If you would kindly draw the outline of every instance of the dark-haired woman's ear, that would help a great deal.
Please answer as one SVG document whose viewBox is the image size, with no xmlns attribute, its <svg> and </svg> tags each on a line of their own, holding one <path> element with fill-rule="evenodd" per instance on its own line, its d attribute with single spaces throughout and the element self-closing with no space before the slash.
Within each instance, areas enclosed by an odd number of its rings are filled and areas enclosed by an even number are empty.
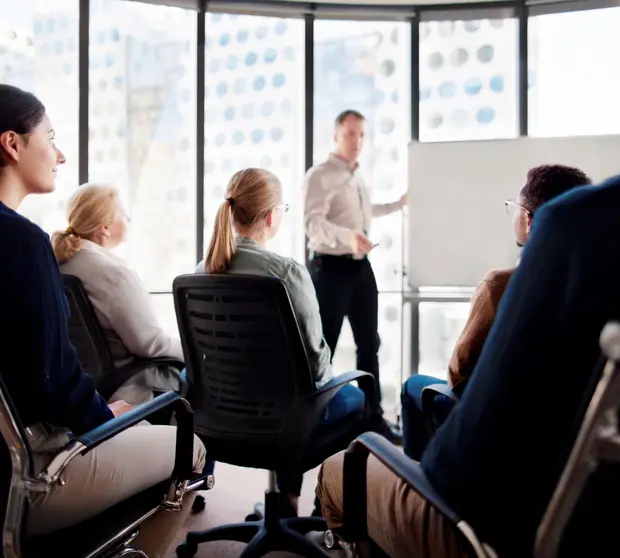
<svg viewBox="0 0 620 558">
<path fill-rule="evenodd" d="M 16 133 L 12 131 L 6 131 L 0 135 L 0 150 L 1 148 L 0 156 L 9 161 L 18 161 L 19 157 L 20 136 Z"/>
</svg>

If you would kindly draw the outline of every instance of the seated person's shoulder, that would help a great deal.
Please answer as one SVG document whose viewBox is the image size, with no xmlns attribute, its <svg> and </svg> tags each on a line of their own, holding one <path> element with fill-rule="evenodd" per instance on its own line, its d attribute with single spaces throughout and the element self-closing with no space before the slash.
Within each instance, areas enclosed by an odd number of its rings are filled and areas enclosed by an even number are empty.
<svg viewBox="0 0 620 558">
<path fill-rule="evenodd" d="M 26 218 L 16 213 L 9 213 L 0 215 L 0 231 L 4 237 L 11 240 L 7 244 L 14 246 L 18 246 L 22 244 L 45 246 L 49 246 L 49 236 L 37 225 Z"/>
<path fill-rule="evenodd" d="M 513 274 L 516 268 L 506 268 L 508 269 L 491 270 L 487 272 L 483 278 L 482 282 L 486 283 L 491 289 L 501 288 L 505 288 L 510 278 Z"/>
</svg>

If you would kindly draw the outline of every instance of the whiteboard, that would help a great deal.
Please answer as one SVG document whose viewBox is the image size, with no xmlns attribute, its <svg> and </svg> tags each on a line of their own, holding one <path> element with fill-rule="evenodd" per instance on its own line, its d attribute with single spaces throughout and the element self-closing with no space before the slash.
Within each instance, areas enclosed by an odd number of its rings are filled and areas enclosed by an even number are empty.
<svg viewBox="0 0 620 558">
<path fill-rule="evenodd" d="M 541 164 L 564 164 L 577 167 L 589 175 L 595 184 L 609 177 L 620 174 L 620 135 L 558 138 L 521 138 L 505 140 L 429 143 L 412 142 L 409 146 L 409 180 L 407 272 L 411 287 L 434 286 L 476 286 L 488 270 L 514 266 L 519 254 L 513 234 L 511 220 L 505 211 L 504 200 L 516 197 L 524 184 L 528 169 Z"/>
</svg>

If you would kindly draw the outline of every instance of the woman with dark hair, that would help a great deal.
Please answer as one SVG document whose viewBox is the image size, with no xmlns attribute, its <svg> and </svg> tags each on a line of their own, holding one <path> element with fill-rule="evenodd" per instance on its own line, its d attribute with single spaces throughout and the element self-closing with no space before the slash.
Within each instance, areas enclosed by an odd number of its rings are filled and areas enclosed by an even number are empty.
<svg viewBox="0 0 620 558">
<path fill-rule="evenodd" d="M 69 442 L 69 433 L 81 434 L 129 410 L 131 406 L 122 400 L 110 405 L 97 393 L 93 380 L 82 370 L 68 336 L 68 308 L 61 277 L 48 236 L 37 226 L 16 212 L 26 195 L 53 192 L 57 170 L 66 160 L 54 142 L 54 131 L 42 103 L 33 95 L 11 86 L 0 84 L 0 262 L 0 350 L 2 365 L 0 373 L 27 433 L 34 455 L 36 474 L 40 471 L 52 453 Z M 39 534 L 57 530 L 83 521 L 171 476 L 174 463 L 176 430 L 173 426 L 140 425 L 129 429 L 99 446 L 84 456 L 75 458 L 65 470 L 65 484 L 56 484 L 50 493 L 32 497 L 27 526 L 29 534 Z M 174 538 L 184 514 L 171 514 L 169 521 L 144 526 L 144 543 L 164 552 Z M 194 440 L 194 471 L 201 472 L 205 461 L 205 448 L 199 440 Z"/>
</svg>

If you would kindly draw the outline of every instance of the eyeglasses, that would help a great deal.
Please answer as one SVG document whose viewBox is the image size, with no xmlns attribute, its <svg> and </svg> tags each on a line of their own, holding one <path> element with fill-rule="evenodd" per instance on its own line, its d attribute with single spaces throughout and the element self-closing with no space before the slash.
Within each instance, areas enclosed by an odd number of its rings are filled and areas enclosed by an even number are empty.
<svg viewBox="0 0 620 558">
<path fill-rule="evenodd" d="M 512 217 L 518 209 L 521 209 L 531 216 L 533 214 L 529 210 L 515 200 L 511 199 L 504 202 L 506 211 L 507 214 Z"/>
<path fill-rule="evenodd" d="M 275 207 L 275 209 L 284 209 L 284 213 L 286 213 L 289 211 L 290 207 L 290 205 L 288 204 L 280 204 Z"/>
</svg>

